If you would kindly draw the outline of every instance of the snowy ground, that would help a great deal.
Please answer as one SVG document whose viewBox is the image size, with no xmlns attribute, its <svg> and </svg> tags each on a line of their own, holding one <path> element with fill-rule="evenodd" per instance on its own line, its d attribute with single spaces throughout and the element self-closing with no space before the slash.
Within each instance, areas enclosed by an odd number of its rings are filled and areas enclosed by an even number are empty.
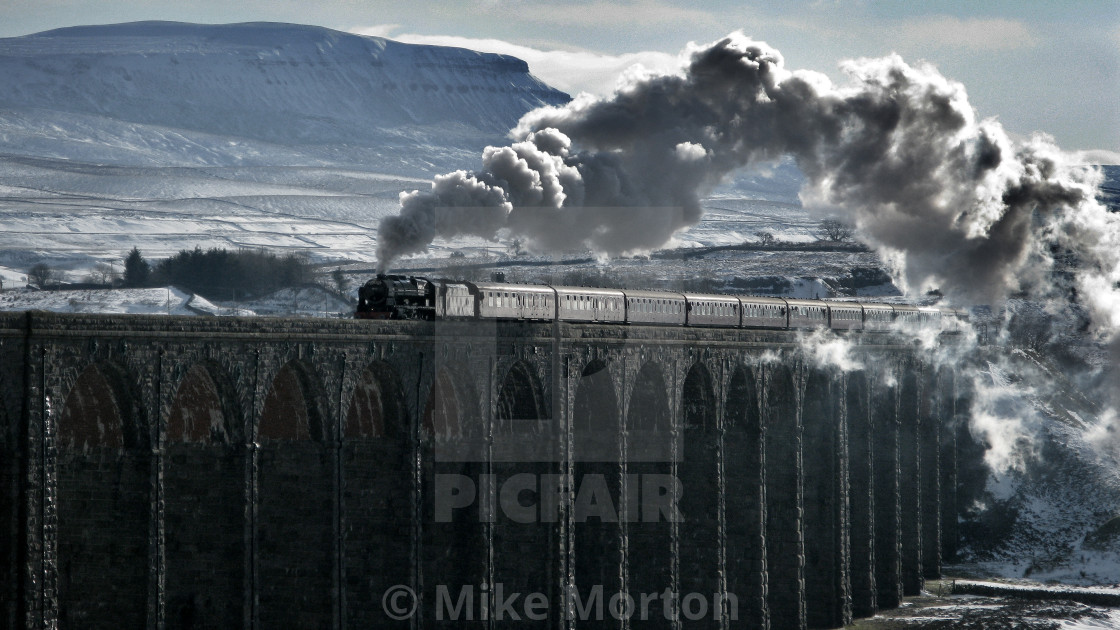
<svg viewBox="0 0 1120 630">
<path fill-rule="evenodd" d="M 98 264 L 108 264 L 119 272 L 124 253 L 137 246 L 150 261 L 192 248 L 256 248 L 304 253 L 317 262 L 364 270 L 374 267 L 378 221 L 397 212 L 399 192 L 429 186 L 428 180 L 376 172 L 377 163 L 368 170 L 335 166 L 109 166 L 54 159 L 8 156 L 0 156 L 0 278 L 7 288 L 24 285 L 27 268 L 44 261 L 72 282 L 83 281 Z M 758 232 L 769 232 L 782 242 L 813 242 L 818 220 L 796 202 L 797 180 L 785 167 L 776 183 L 746 176 L 719 189 L 705 201 L 703 221 L 678 235 L 667 249 L 737 245 L 757 241 Z M 662 278 L 708 276 L 729 281 L 737 277 L 783 276 L 796 285 L 799 277 L 839 277 L 854 267 L 879 267 L 878 257 L 865 252 L 715 252 L 700 259 L 658 260 Z M 449 258 L 452 254 L 465 256 L 472 263 L 503 260 L 506 266 L 524 260 L 537 267 L 551 257 L 513 255 L 509 241 L 489 242 L 474 237 L 435 242 L 430 252 L 399 261 L 402 269 L 441 268 L 464 261 Z M 555 265 L 552 271 L 509 269 L 510 278 L 541 282 L 576 269 L 587 271 L 603 268 L 601 262 Z M 608 265 L 620 273 L 649 268 L 647 260 L 614 260 Z M 808 297 L 829 295 L 826 286 L 792 287 L 786 294 Z M 354 286 L 363 282 L 369 271 L 358 271 L 351 279 Z M 587 252 L 572 252 L 571 256 L 586 258 Z M 888 286 L 884 294 L 898 293 Z"/>
<path fill-rule="evenodd" d="M 261 247 L 305 251 L 315 258 L 373 262 L 378 220 L 397 211 L 399 192 L 428 186 L 428 180 L 334 167 L 111 167 L 57 160 L 8 157 L 0 158 L 0 252 L 11 252 L 0 263 L 10 267 L 27 264 L 36 254 L 77 271 L 94 260 L 117 261 L 123 252 L 136 245 L 150 258 L 164 257 L 186 247 Z M 682 234 L 669 246 L 684 247 L 737 244 L 755 240 L 757 231 L 769 231 L 784 241 L 811 241 L 818 221 L 795 203 L 754 199 L 726 191 L 706 201 L 704 221 Z M 475 239 L 435 242 L 432 254 L 437 256 L 460 250 L 469 252 L 506 246 Z"/>
<path fill-rule="evenodd" d="M 1120 627 L 1120 610 L 1101 606 L 1088 605 L 1065 599 L 1056 593 L 1053 600 L 1035 600 L 1009 596 L 952 595 L 952 579 L 927 582 L 927 589 L 921 596 L 906 599 L 899 608 L 882 612 L 870 618 L 858 620 L 848 628 L 855 630 L 941 630 L 956 629 L 979 630 L 1113 630 Z"/>
<path fill-rule="evenodd" d="M 0 310 L 5 311 L 35 310 L 70 313 L 149 314 L 182 315 L 206 315 L 251 314 L 230 312 L 213 304 L 202 298 L 172 287 L 140 289 L 57 291 L 10 290 L 0 293 Z"/>
<path fill-rule="evenodd" d="M 132 289 L 61 290 L 57 291 L 11 290 L 0 293 L 0 311 L 25 311 L 32 310 L 67 313 L 145 314 L 212 316 L 271 316 L 347 318 L 352 316 L 353 305 L 333 292 L 321 287 L 307 287 L 282 290 L 256 299 L 233 302 L 218 301 L 212 302 L 200 296 L 172 287 Z"/>
</svg>

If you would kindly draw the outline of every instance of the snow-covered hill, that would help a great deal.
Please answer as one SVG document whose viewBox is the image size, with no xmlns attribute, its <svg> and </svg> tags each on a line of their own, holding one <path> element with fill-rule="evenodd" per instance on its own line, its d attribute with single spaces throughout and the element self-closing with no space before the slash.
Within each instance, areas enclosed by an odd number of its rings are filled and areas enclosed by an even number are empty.
<svg viewBox="0 0 1120 630">
<path fill-rule="evenodd" d="M 206 25 L 164 22 L 65 28 L 22 37 L 0 39 L 0 153 L 131 164 L 236 164 L 245 162 L 354 164 L 381 158 L 390 163 L 402 155 L 431 154 L 437 170 L 451 165 L 442 163 L 448 149 L 480 149 L 485 143 L 499 141 L 523 113 L 541 105 L 565 102 L 569 97 L 531 76 L 524 60 L 456 48 L 404 44 L 381 38 L 354 35 L 317 27 L 269 23 Z"/>
</svg>

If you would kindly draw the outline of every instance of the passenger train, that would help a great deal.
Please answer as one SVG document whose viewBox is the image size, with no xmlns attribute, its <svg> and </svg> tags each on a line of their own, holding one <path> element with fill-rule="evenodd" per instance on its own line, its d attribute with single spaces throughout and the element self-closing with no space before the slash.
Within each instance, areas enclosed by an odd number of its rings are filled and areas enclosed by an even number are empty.
<svg viewBox="0 0 1120 630">
<path fill-rule="evenodd" d="M 361 319 L 490 319 L 587 322 L 654 325 L 787 329 L 829 328 L 839 330 L 888 331 L 896 325 L 954 331 L 967 316 L 965 311 L 947 308 L 869 303 L 600 288 L 443 280 L 394 275 L 379 275 L 359 289 L 359 301 L 355 316 Z"/>
</svg>

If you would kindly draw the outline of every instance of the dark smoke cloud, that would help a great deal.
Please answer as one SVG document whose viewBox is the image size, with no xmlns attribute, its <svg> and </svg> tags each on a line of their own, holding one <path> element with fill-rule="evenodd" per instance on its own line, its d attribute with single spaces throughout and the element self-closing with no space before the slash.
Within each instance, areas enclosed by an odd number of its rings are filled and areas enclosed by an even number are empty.
<svg viewBox="0 0 1120 630">
<path fill-rule="evenodd" d="M 685 50 L 686 66 L 677 74 L 633 77 L 608 98 L 579 97 L 565 106 L 541 108 L 525 115 L 511 135 L 519 141 L 507 147 L 485 149 L 482 170 L 437 176 L 430 190 L 402 194 L 400 215 L 381 221 L 378 258 L 385 269 L 400 255 L 423 251 L 434 238 L 468 234 L 494 239 L 501 232 L 520 238 L 526 247 L 539 251 L 588 248 L 606 255 L 653 249 L 701 218 L 700 198 L 729 171 L 792 155 L 808 180 L 801 196 L 805 206 L 852 219 L 861 235 L 893 263 L 899 282 L 915 291 L 938 286 L 958 302 L 999 302 L 1012 291 L 1053 292 L 1053 252 L 1071 249 L 1084 265 L 1065 292 L 1078 291 L 1099 330 L 1113 331 L 1119 323 L 1120 223 L 1094 200 L 1099 173 L 1075 164 L 1044 136 L 1015 144 L 995 120 L 978 120 L 961 85 L 946 79 L 930 66 L 910 66 L 897 56 L 844 63 L 849 82 L 836 86 L 818 72 L 786 70 L 779 51 L 737 33 L 712 44 Z"/>
</svg>

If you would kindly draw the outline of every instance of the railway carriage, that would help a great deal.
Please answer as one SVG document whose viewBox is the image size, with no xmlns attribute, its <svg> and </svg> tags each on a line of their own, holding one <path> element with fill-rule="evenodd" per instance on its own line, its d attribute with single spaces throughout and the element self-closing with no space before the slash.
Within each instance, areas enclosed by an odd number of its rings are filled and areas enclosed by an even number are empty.
<svg viewBox="0 0 1120 630">
<path fill-rule="evenodd" d="M 961 332 L 966 328 L 968 320 L 968 312 L 962 309 L 941 307 L 940 327 L 942 331 L 957 333 Z"/>
<path fill-rule="evenodd" d="M 739 327 L 742 322 L 740 314 L 740 300 L 733 296 L 713 294 L 703 294 L 685 293 L 684 297 L 687 303 L 686 314 L 686 324 L 692 326 L 714 326 Z"/>
<path fill-rule="evenodd" d="M 894 313 L 894 326 L 909 330 L 914 330 L 921 326 L 920 313 L 917 307 L 898 305 L 893 305 Z"/>
<path fill-rule="evenodd" d="M 919 326 L 925 329 L 927 328 L 931 329 L 940 328 L 942 315 L 941 310 L 936 307 L 923 306 L 918 308 L 918 320 Z"/>
<path fill-rule="evenodd" d="M 625 295 L 622 290 L 581 287 L 559 287 L 552 287 L 555 292 L 557 304 L 556 317 L 562 321 L 615 322 L 622 323 L 626 322 Z"/>
<path fill-rule="evenodd" d="M 626 320 L 631 323 L 674 325 L 685 325 L 687 316 L 687 301 L 683 294 L 653 291 L 625 290 L 626 306 Z"/>
<path fill-rule="evenodd" d="M 862 330 L 864 327 L 864 321 L 863 308 L 857 303 L 838 302 L 840 303 L 829 303 L 829 324 L 830 328 L 838 330 Z"/>
<path fill-rule="evenodd" d="M 741 316 L 741 326 L 752 328 L 788 328 L 788 307 L 785 300 L 778 298 L 757 297 L 749 296 L 739 296 Z"/>
<path fill-rule="evenodd" d="M 894 317 L 894 310 L 890 305 L 884 304 L 877 304 L 861 303 L 860 305 L 864 314 L 864 325 L 862 329 L 872 331 L 887 331 L 892 328 Z"/>
<path fill-rule="evenodd" d="M 480 317 L 488 318 L 542 320 L 552 320 L 555 316 L 555 306 L 556 292 L 548 285 L 525 285 L 502 283 L 474 283 L 478 296 L 478 311 Z"/>
<path fill-rule="evenodd" d="M 789 311 L 789 328 L 829 328 L 828 306 L 826 302 L 819 300 L 787 299 L 786 301 Z"/>
</svg>

